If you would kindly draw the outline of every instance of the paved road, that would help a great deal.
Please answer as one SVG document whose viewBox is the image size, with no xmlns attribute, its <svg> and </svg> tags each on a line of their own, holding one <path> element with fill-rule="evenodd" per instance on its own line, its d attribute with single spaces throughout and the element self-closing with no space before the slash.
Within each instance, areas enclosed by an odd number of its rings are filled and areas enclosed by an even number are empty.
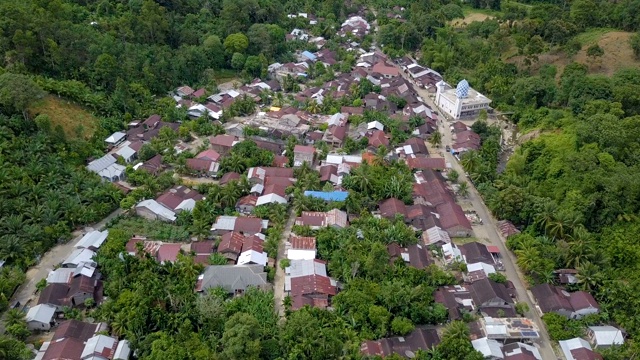
<svg viewBox="0 0 640 360">
<path fill-rule="evenodd" d="M 23 306 L 31 301 L 30 306 L 37 302 L 36 289 L 36 284 L 42 279 L 47 277 L 49 273 L 54 267 L 62 262 L 73 250 L 76 243 L 83 235 L 82 231 L 73 232 L 74 238 L 66 243 L 58 245 L 54 247 L 42 256 L 41 261 L 36 265 L 28 270 L 26 274 L 26 282 L 20 286 L 12 298 L 10 304 L 18 300 Z M 111 220 L 123 212 L 120 208 L 115 211 L 99 222 L 90 226 L 90 228 L 100 230 Z M 4 333 L 4 321 L 0 321 L 0 333 Z"/>
<path fill-rule="evenodd" d="M 276 273 L 274 279 L 274 292 L 275 308 L 280 317 L 284 317 L 285 311 L 284 313 L 283 301 L 285 297 L 284 284 L 285 286 L 285 272 L 280 266 L 280 261 L 285 258 L 285 245 L 291 234 L 292 228 L 295 222 L 296 216 L 294 211 L 290 209 L 289 218 L 285 226 L 280 243 L 279 242 L 276 266 Z"/>
<path fill-rule="evenodd" d="M 460 175 L 460 179 L 466 180 L 469 186 L 469 193 L 468 200 L 483 221 L 483 225 L 479 225 L 486 233 L 491 244 L 498 246 L 502 256 L 507 278 L 512 281 L 516 289 L 518 301 L 527 303 L 530 309 L 526 316 L 535 322 L 540 331 L 541 338 L 536 342 L 543 359 L 558 359 L 553 350 L 544 324 L 540 317 L 539 313 L 535 310 L 535 305 L 529 296 L 522 275 L 516 265 L 514 255 L 506 248 L 505 241 L 499 233 L 496 221 L 471 182 L 466 176 L 462 167 L 454 156 L 447 152 L 443 151 L 446 160 Z M 454 144 L 449 126 L 449 122 L 443 116 L 439 116 L 440 120 L 439 129 L 442 135 L 442 147 Z M 412 84 L 414 89 L 423 100 L 434 110 L 438 109 L 426 90 L 415 85 L 411 80 L 409 76 L 400 69 L 402 76 Z"/>
</svg>

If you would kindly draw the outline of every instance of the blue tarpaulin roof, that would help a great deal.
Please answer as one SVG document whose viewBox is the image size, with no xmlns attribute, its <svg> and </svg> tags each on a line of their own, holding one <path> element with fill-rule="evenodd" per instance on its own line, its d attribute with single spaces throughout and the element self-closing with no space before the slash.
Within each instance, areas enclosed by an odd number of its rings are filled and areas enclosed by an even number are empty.
<svg viewBox="0 0 640 360">
<path fill-rule="evenodd" d="M 322 199 L 326 201 L 344 201 L 348 198 L 349 193 L 345 191 L 335 191 L 331 192 L 315 191 L 305 191 L 304 194 L 306 196 L 314 197 Z"/>
<path fill-rule="evenodd" d="M 304 51 L 303 50 L 302 55 L 311 60 L 316 60 L 317 57 L 312 53 L 308 51 Z"/>
</svg>

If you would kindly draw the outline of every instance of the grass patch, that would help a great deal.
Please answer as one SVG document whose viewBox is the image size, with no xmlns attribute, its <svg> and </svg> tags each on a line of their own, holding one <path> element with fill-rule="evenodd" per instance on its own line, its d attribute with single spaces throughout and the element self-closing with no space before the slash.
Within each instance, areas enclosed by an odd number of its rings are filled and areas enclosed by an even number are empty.
<svg viewBox="0 0 640 360">
<path fill-rule="evenodd" d="M 222 70 L 217 70 L 215 73 L 215 79 L 218 84 L 233 81 L 237 79 L 237 74 L 235 71 L 227 69 L 220 69 Z"/>
<path fill-rule="evenodd" d="M 185 241 L 189 239 L 189 231 L 184 227 L 159 221 L 151 221 L 138 216 L 134 217 L 126 217 L 121 219 L 110 228 L 125 231 L 130 236 L 136 235 L 148 237 L 148 239 L 166 241 Z"/>
<path fill-rule="evenodd" d="M 475 237 L 455 237 L 457 238 L 452 238 L 452 242 L 453 242 L 457 245 L 462 245 L 473 242 L 486 243 L 488 243 L 488 241 L 484 239 L 480 239 Z"/>
<path fill-rule="evenodd" d="M 40 114 L 47 114 L 51 120 L 52 127 L 60 125 L 68 138 L 74 138 L 81 137 L 87 139 L 91 137 L 98 127 L 99 122 L 97 118 L 87 110 L 81 106 L 73 102 L 54 95 L 47 95 L 43 100 L 36 103 L 31 106 L 28 111 L 30 116 L 33 118 Z"/>
<path fill-rule="evenodd" d="M 468 6 L 463 6 L 463 14 L 467 17 L 471 16 L 475 14 L 480 14 L 493 17 L 497 16 L 501 14 L 499 11 L 491 10 L 493 9 L 483 9 L 475 8 Z"/>
<path fill-rule="evenodd" d="M 597 43 L 603 35 L 607 33 L 613 31 L 617 30 L 610 28 L 594 28 L 582 33 L 575 36 L 575 39 L 579 41 L 583 46 L 588 46 Z"/>
</svg>

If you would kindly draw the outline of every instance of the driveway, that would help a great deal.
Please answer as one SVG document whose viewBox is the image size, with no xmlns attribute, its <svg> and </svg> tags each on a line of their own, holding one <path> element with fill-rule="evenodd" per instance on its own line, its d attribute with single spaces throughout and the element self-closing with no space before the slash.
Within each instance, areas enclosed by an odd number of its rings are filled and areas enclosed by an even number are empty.
<svg viewBox="0 0 640 360">
<path fill-rule="evenodd" d="M 20 286 L 12 298 L 9 304 L 19 301 L 24 306 L 28 304 L 33 307 L 38 298 L 35 293 L 36 291 L 36 285 L 41 279 L 46 278 L 51 270 L 62 262 L 65 258 L 71 254 L 77 241 L 87 232 L 95 229 L 99 230 L 103 228 L 108 222 L 122 213 L 120 208 L 115 211 L 99 222 L 85 228 L 84 231 L 77 231 L 73 232 L 74 238 L 66 243 L 57 245 L 43 255 L 40 262 L 36 265 L 30 268 L 26 273 L 26 278 L 25 283 Z M 4 333 L 4 321 L 0 321 L 0 333 Z"/>
<path fill-rule="evenodd" d="M 274 279 L 274 298 L 276 311 L 280 317 L 284 317 L 285 313 L 284 310 L 283 301 L 285 297 L 284 284 L 285 286 L 285 272 L 280 266 L 280 261 L 285 258 L 285 245 L 291 234 L 292 228 L 295 223 L 296 215 L 294 211 L 290 209 L 289 218 L 282 233 L 282 237 L 278 246 L 278 250 L 276 266 L 276 273 Z"/>
</svg>

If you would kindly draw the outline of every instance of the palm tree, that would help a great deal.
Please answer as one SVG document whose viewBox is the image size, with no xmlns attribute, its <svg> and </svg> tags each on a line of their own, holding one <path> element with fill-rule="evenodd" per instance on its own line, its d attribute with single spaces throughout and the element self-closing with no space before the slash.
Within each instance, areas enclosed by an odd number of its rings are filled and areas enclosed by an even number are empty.
<svg viewBox="0 0 640 360">
<path fill-rule="evenodd" d="M 546 232 L 547 229 L 554 220 L 554 215 L 557 210 L 557 206 L 555 202 L 551 200 L 547 200 L 543 205 L 541 210 L 535 215 L 534 224 L 538 229 Z"/>
<path fill-rule="evenodd" d="M 430 136 L 429 141 L 434 147 L 440 147 L 440 146 L 442 142 L 442 134 L 438 131 L 437 130 Z"/>
<path fill-rule="evenodd" d="M 466 198 L 469 194 L 469 187 L 468 183 L 463 181 L 463 182 L 460 183 L 458 187 L 458 192 L 457 192 L 461 197 Z"/>
<path fill-rule="evenodd" d="M 25 322 L 25 314 L 22 310 L 18 309 L 11 309 L 6 312 L 5 319 L 5 326 L 7 327 L 11 326 L 15 324 L 21 324 Z"/>
<path fill-rule="evenodd" d="M 598 289 L 602 283 L 603 279 L 603 274 L 598 266 L 590 262 L 584 262 L 581 266 L 577 267 L 578 272 L 576 276 L 578 281 L 578 285 L 580 289 L 585 291 L 590 292 L 594 291 Z"/>
<path fill-rule="evenodd" d="M 479 170 L 481 163 L 481 157 L 477 151 L 468 151 L 463 154 L 461 159 L 461 163 L 465 171 L 471 174 L 475 173 Z"/>
<path fill-rule="evenodd" d="M 470 332 L 468 326 L 464 322 L 460 321 L 453 321 L 446 326 L 443 333 L 442 338 L 442 342 L 449 341 L 456 339 L 460 339 L 469 338 Z"/>
<path fill-rule="evenodd" d="M 282 107 L 284 103 L 284 97 L 282 92 L 277 92 L 275 95 L 276 101 L 274 105 L 279 106 L 277 107 Z"/>
</svg>

